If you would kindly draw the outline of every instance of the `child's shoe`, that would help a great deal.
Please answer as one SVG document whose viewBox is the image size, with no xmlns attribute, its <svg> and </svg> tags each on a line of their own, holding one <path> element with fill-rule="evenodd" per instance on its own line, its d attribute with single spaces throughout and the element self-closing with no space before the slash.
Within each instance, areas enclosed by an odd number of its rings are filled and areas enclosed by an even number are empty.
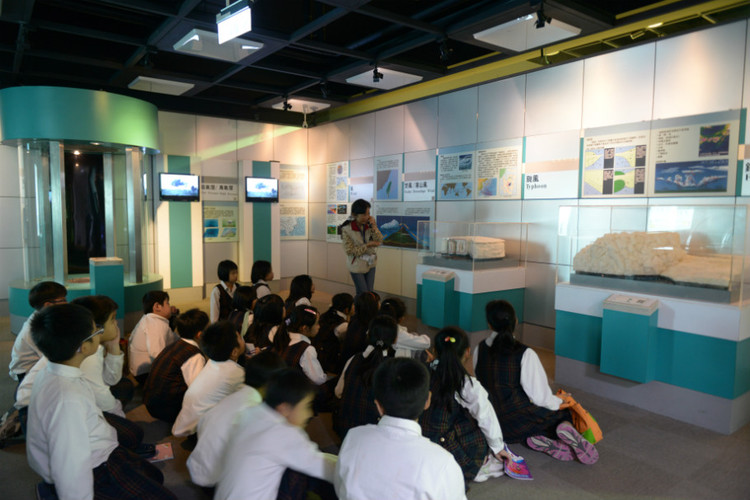
<svg viewBox="0 0 750 500">
<path fill-rule="evenodd" d="M 574 460 L 574 456 L 573 451 L 569 445 L 563 442 L 554 440 L 542 435 L 528 437 L 526 443 L 531 449 L 545 453 L 560 461 L 570 461 Z"/>
<path fill-rule="evenodd" d="M 570 446 L 580 462 L 587 465 L 595 464 L 598 461 L 599 455 L 594 445 L 587 440 L 568 422 L 563 422 L 556 427 L 556 432 L 561 441 Z"/>
<path fill-rule="evenodd" d="M 496 459 L 494 455 L 490 454 L 485 458 L 484 463 L 473 480 L 475 482 L 484 482 L 490 478 L 499 477 L 504 475 L 504 466 L 502 462 Z"/>
</svg>

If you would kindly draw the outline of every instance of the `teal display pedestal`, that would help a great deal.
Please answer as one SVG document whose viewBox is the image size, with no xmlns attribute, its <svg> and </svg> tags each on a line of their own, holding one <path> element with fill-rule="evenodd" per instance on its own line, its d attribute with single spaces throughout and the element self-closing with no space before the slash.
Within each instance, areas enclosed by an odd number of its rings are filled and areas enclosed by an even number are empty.
<svg viewBox="0 0 750 500">
<path fill-rule="evenodd" d="M 603 303 L 600 372 L 642 383 L 649 382 L 656 379 L 658 300 L 620 295 L 612 295 Z"/>
<path fill-rule="evenodd" d="M 125 303 L 124 269 L 122 259 L 115 257 L 108 257 L 104 258 L 89 258 L 91 293 L 95 295 L 104 295 L 110 297 L 118 304 L 118 308 L 116 317 L 120 319 L 124 318 L 126 308 Z"/>
<path fill-rule="evenodd" d="M 425 272 L 422 279 L 421 299 L 420 308 L 422 322 L 432 327 L 440 328 L 457 324 L 459 299 L 458 294 L 455 290 L 455 276 L 453 272 L 435 269 Z"/>
</svg>

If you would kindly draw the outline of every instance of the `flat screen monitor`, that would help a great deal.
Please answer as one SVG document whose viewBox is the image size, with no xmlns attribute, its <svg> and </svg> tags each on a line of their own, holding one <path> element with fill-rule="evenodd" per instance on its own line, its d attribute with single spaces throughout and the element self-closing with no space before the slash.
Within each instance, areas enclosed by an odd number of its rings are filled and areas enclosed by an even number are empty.
<svg viewBox="0 0 750 500">
<path fill-rule="evenodd" d="M 187 201 L 191 202 L 200 200 L 200 179 L 198 175 L 188 174 L 160 173 L 160 200 L 165 201 Z"/>
<path fill-rule="evenodd" d="M 246 202 L 278 202 L 278 179 L 273 178 L 251 177 L 245 177 L 246 197 Z"/>
</svg>

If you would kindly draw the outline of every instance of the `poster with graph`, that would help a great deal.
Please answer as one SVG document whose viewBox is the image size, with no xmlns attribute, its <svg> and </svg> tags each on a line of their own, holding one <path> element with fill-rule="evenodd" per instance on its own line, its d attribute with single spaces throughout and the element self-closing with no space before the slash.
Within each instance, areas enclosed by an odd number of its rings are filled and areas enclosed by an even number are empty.
<svg viewBox="0 0 750 500">
<path fill-rule="evenodd" d="M 628 130 L 628 126 L 621 127 L 586 131 L 583 140 L 582 173 L 582 197 L 637 197 L 646 195 L 646 176 L 649 145 L 649 129 Z"/>
</svg>

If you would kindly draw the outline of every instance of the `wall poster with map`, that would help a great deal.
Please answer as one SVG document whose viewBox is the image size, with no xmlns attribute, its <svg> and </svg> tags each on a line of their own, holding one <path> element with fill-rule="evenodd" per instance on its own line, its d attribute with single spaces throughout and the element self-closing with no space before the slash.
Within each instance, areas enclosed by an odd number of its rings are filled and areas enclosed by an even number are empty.
<svg viewBox="0 0 750 500">
<path fill-rule="evenodd" d="M 452 200 L 474 200 L 474 185 L 473 180 L 475 157 L 476 153 L 474 145 L 444 148 L 439 150 L 437 158 L 437 192 L 439 201 Z"/>
<path fill-rule="evenodd" d="M 477 148 L 475 169 L 476 173 L 476 199 L 520 199 L 521 195 L 520 183 L 521 179 L 521 167 L 523 151 L 523 145 L 522 138 L 514 141 L 507 141 L 482 145 Z"/>
<path fill-rule="evenodd" d="M 308 207 L 307 203 L 293 202 L 279 202 L 280 218 L 280 239 L 285 240 L 290 240 L 307 239 L 307 231 Z"/>
<path fill-rule="evenodd" d="M 377 157 L 374 159 L 375 171 L 375 185 L 376 201 L 401 201 L 402 197 L 402 192 L 401 180 L 403 168 L 403 154 Z"/>
<path fill-rule="evenodd" d="M 374 212 L 378 227 L 384 237 L 383 245 L 397 248 L 416 249 L 418 241 L 417 234 L 417 222 L 434 220 L 435 210 L 435 205 L 431 202 L 381 203 L 376 203 Z"/>
<path fill-rule="evenodd" d="M 643 123 L 627 126 L 585 130 L 583 139 L 582 172 L 582 197 L 634 197 L 646 195 L 646 176 L 649 147 L 649 131 L 643 128 Z"/>
</svg>

